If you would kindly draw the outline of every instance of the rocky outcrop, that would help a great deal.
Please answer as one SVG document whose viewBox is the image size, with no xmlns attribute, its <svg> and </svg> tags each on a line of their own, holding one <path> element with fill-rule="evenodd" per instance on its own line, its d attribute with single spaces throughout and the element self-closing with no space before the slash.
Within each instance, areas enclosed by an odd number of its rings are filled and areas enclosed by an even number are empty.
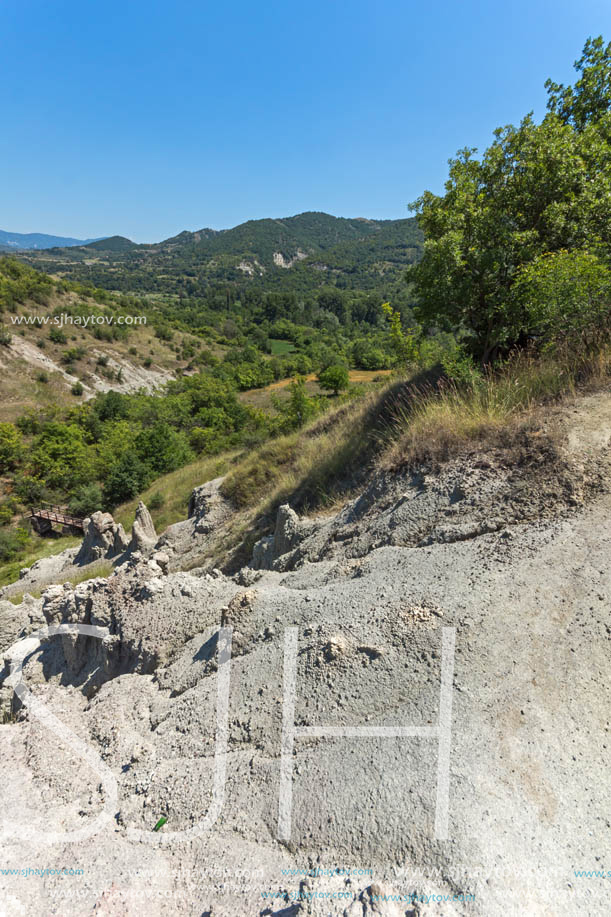
<svg viewBox="0 0 611 917">
<path fill-rule="evenodd" d="M 189 519 L 193 519 L 195 524 L 195 533 L 200 534 L 207 534 L 226 517 L 230 508 L 228 502 L 221 493 L 221 487 L 224 477 L 218 477 L 194 489 L 189 500 L 188 515 Z"/>
<path fill-rule="evenodd" d="M 275 528 L 273 535 L 262 538 L 254 545 L 251 563 L 251 567 L 255 569 L 285 569 L 280 559 L 290 552 L 312 531 L 315 526 L 307 520 L 301 521 L 298 515 L 288 504 L 283 504 L 278 510 Z"/>
<path fill-rule="evenodd" d="M 137 507 L 136 514 L 132 529 L 131 541 L 129 543 L 128 552 L 139 552 L 144 555 L 151 554 L 154 548 L 158 538 L 150 512 L 144 503 L 140 501 Z"/>
<path fill-rule="evenodd" d="M 158 540 L 156 549 L 168 554 L 168 569 L 191 569 L 197 566 L 206 566 L 205 562 L 208 546 L 213 543 L 219 528 L 229 519 L 235 508 L 224 496 L 221 488 L 224 478 L 218 477 L 194 489 L 189 500 L 188 518 L 169 527 Z"/>
<path fill-rule="evenodd" d="M 135 550 L 108 580 L 52 587 L 43 598 L 48 622 L 79 621 L 108 627 L 109 640 L 55 636 L 27 661 L 23 679 L 46 707 L 100 756 L 97 772 L 29 709 L 1 733 L 0 769 L 11 776 L 3 788 L 3 831 L 26 823 L 40 826 L 44 842 L 34 833 L 2 839 L 7 868 L 40 862 L 58 870 L 67 863 L 63 832 L 92 821 L 110 796 L 98 769 L 108 767 L 119 789 L 111 828 L 70 847 L 70 865 L 85 870 L 78 898 L 64 897 L 59 910 L 67 917 L 91 913 L 132 914 L 143 900 L 151 917 L 167 914 L 169 898 L 180 902 L 181 915 L 344 917 L 498 917 L 559 914 L 606 917 L 610 909 L 604 883 L 575 879 L 575 865 L 594 863 L 608 845 L 609 686 L 606 676 L 611 615 L 611 493 L 607 486 L 582 503 L 575 478 L 551 463 L 504 462 L 492 454 L 448 462 L 444 468 L 379 472 L 359 498 L 314 523 L 282 506 L 273 535 L 258 544 L 254 560 L 272 569 L 244 568 L 235 579 L 196 564 L 220 534 L 206 525 L 223 518 L 222 493 L 216 485 L 193 495 L 190 518 L 171 528 L 147 557 Z M 57 912 L 60 876 L 29 884 L 0 874 L 0 892 L 14 914 Z M 278 814 L 288 810 L 279 792 L 288 769 L 291 789 L 288 818 L 281 841 Z M 211 794 L 221 770 L 222 798 L 215 814 Z M 168 817 L 158 844 L 152 831 L 161 814 Z M 24 618 L 20 610 L 6 633 L 20 633 Z M 45 834 L 52 830 L 61 840 L 48 845 Z M 213 824 L 191 834 L 211 814 Z M 95 883 L 86 879 L 96 857 Z M 137 844 L 131 830 L 147 832 Z"/>
<path fill-rule="evenodd" d="M 85 565 L 104 558 L 115 558 L 125 551 L 129 543 L 127 536 L 121 524 L 114 521 L 112 514 L 99 511 L 84 520 L 84 538 L 80 548 L 75 558 L 75 564 Z"/>
</svg>

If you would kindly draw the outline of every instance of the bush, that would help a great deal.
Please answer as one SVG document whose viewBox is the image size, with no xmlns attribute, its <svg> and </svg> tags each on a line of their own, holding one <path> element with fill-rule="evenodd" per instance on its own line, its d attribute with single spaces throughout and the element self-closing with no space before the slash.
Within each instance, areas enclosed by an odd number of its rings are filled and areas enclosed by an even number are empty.
<svg viewBox="0 0 611 917">
<path fill-rule="evenodd" d="M 65 333 L 61 329 L 56 327 L 52 327 L 49 332 L 49 338 L 53 343 L 62 344 L 67 343 L 68 339 Z"/>
<path fill-rule="evenodd" d="M 9 524 L 15 514 L 17 507 L 17 501 L 13 498 L 9 498 L 0 504 L 0 525 L 3 526 Z"/>
<path fill-rule="evenodd" d="M 0 424 L 0 473 L 4 473 L 14 467 L 19 457 L 21 450 L 21 435 L 12 423 L 5 422 Z"/>
<path fill-rule="evenodd" d="M 198 454 L 209 454 L 220 451 L 223 441 L 223 436 L 218 430 L 210 427 L 198 427 L 193 428 L 190 432 L 189 437 L 189 441 L 192 449 Z"/>
<path fill-rule="evenodd" d="M 184 433 L 175 430 L 165 423 L 157 423 L 152 428 L 141 431 L 136 438 L 135 448 L 139 458 L 158 474 L 164 474 L 175 470 L 193 459 L 193 454 L 189 446 Z"/>
<path fill-rule="evenodd" d="M 332 391 L 337 396 L 341 390 L 345 390 L 348 386 L 349 382 L 349 373 L 345 366 L 341 365 L 335 365 L 329 367 L 321 372 L 317 378 L 319 386 L 325 390 Z"/>
<path fill-rule="evenodd" d="M 50 487 L 59 490 L 70 490 L 82 484 L 90 483 L 94 478 L 94 449 L 87 444 L 83 429 L 77 425 L 57 422 L 51 422 L 46 424 L 34 442 L 28 467 L 29 472 L 38 476 L 44 475 Z"/>
<path fill-rule="evenodd" d="M 41 478 L 34 475 L 26 474 L 17 475 L 15 482 L 15 493 L 23 503 L 31 506 L 40 502 L 44 497 L 46 486 L 46 482 Z"/>
<path fill-rule="evenodd" d="M 71 391 L 73 395 L 78 396 L 83 395 L 84 389 L 83 384 L 79 381 L 72 386 Z"/>
<path fill-rule="evenodd" d="M 69 502 L 69 512 L 74 515 L 83 518 L 91 515 L 92 513 L 102 509 L 103 501 L 103 495 L 100 487 L 97 483 L 85 484 L 77 490 Z"/>
<path fill-rule="evenodd" d="M 85 356 L 86 352 L 85 348 L 81 347 L 73 347 L 63 353 L 61 359 L 62 363 L 67 364 L 71 364 L 81 359 Z"/>
<path fill-rule="evenodd" d="M 547 253 L 522 268 L 514 285 L 515 322 L 518 330 L 526 331 L 535 336 L 544 344 L 554 347 L 561 345 L 583 354 L 601 348 L 611 338 L 611 271 L 607 265 L 587 251 L 563 251 Z"/>
<path fill-rule="evenodd" d="M 131 450 L 123 456 L 111 469 L 104 484 L 103 495 L 103 501 L 105 509 L 112 509 L 117 505 L 131 499 L 140 493 L 148 484 L 152 476 L 150 468 Z"/>
<path fill-rule="evenodd" d="M 158 491 L 151 495 L 148 501 L 148 508 L 152 510 L 156 510 L 161 508 L 165 503 L 165 496 L 160 492 Z"/>
<path fill-rule="evenodd" d="M 27 545 L 30 539 L 30 535 L 25 528 L 19 526 L 17 527 L 4 527 L 0 529 L 0 561 L 5 562 L 15 558 L 21 554 Z"/>
<path fill-rule="evenodd" d="M 281 424 L 283 431 L 289 431 L 297 429 L 315 416 L 318 410 L 318 405 L 316 399 L 307 396 L 305 378 L 297 377 L 289 386 L 290 397 L 286 403 L 272 396 L 272 402 L 276 408 L 283 416 Z"/>
</svg>

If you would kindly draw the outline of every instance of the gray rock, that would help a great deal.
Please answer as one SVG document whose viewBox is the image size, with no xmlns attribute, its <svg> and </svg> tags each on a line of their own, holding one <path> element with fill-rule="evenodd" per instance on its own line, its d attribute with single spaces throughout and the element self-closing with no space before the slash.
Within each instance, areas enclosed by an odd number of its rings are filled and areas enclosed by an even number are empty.
<svg viewBox="0 0 611 917">
<path fill-rule="evenodd" d="M 168 554 L 166 552 L 158 551 L 153 554 L 152 559 L 161 569 L 164 574 L 168 574 L 168 567 L 170 559 Z"/>
<path fill-rule="evenodd" d="M 254 545 L 251 563 L 252 569 L 283 569 L 283 565 L 277 562 L 294 549 L 315 527 L 312 523 L 306 520 L 302 521 L 294 510 L 288 504 L 284 504 L 279 507 L 277 514 L 274 534 L 270 536 L 265 536 Z"/>
<path fill-rule="evenodd" d="M 85 565 L 100 559 L 117 557 L 126 550 L 129 542 L 123 527 L 120 523 L 116 523 L 111 514 L 99 511 L 84 520 L 84 538 L 74 562 L 79 565 Z"/>
<path fill-rule="evenodd" d="M 144 555 L 151 554 L 157 542 L 158 538 L 152 518 L 149 511 L 144 503 L 140 501 L 137 507 L 136 514 L 132 529 L 131 541 L 129 543 L 128 552 L 138 552 Z"/>
</svg>

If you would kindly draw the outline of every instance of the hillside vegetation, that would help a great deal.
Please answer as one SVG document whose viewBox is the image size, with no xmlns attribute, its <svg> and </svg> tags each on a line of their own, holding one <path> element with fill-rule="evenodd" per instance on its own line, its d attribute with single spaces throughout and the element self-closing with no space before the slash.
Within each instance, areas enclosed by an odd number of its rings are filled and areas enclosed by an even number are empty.
<svg viewBox="0 0 611 917">
<path fill-rule="evenodd" d="M 24 415 L 2 426 L 6 557 L 10 557 L 29 536 L 15 519 L 25 501 L 53 497 L 83 514 L 101 506 L 110 509 L 147 493 L 161 522 L 176 521 L 196 478 L 227 472 L 224 494 L 252 517 L 241 534 L 244 546 L 281 499 L 312 508 L 337 499 L 375 462 L 387 467 L 412 461 L 447 458 L 468 443 L 509 436 L 538 407 L 583 385 L 606 385 L 611 321 L 611 155 L 611 49 L 599 38 L 586 43 L 573 88 L 548 82 L 549 112 L 539 125 L 528 115 L 518 127 L 502 127 L 479 160 L 472 149 L 452 160 L 444 196 L 425 192 L 415 204 L 418 222 L 339 220 L 324 214 L 304 214 L 285 220 L 253 221 L 226 232 L 184 233 L 157 246 L 131 246 L 119 237 L 81 249 L 58 251 L 36 261 L 46 269 L 86 275 L 110 290 L 58 280 L 8 262 L 3 269 L 3 295 L 9 311 L 26 300 L 37 303 L 51 291 L 88 296 L 108 309 L 141 308 L 149 317 L 157 340 L 170 346 L 183 363 L 157 393 L 109 391 L 71 409 Z M 394 381 L 367 382 L 360 390 L 350 383 L 350 370 L 395 372 Z M 387 245 L 403 253 L 390 270 L 381 269 L 380 254 Z M 267 401 L 243 397 L 254 390 L 267 390 Z M 236 271 L 219 284 L 219 273 L 231 263 Z M 76 348 L 69 348 L 63 359 L 77 363 Z M 115 292 L 144 285 L 145 294 Z M 282 395 L 267 387 L 285 379 Z M 419 231 L 427 238 L 421 258 Z M 10 284 L 28 287 L 16 296 Z"/>
<path fill-rule="evenodd" d="M 81 247 L 26 254 L 31 263 L 38 268 L 81 282 L 123 291 L 153 291 L 203 299 L 208 305 L 229 289 L 232 301 L 241 300 L 243 290 L 252 288 L 274 290 L 284 294 L 310 295 L 327 284 L 348 291 L 379 290 L 386 299 L 399 287 L 402 299 L 407 291 L 401 282 L 404 269 L 419 258 L 422 247 L 422 234 L 414 219 L 380 221 L 337 218 L 324 213 L 304 213 L 290 218 L 249 221 L 231 229 L 219 231 L 208 229 L 183 233 L 159 243 L 138 245 L 118 236 Z"/>
</svg>

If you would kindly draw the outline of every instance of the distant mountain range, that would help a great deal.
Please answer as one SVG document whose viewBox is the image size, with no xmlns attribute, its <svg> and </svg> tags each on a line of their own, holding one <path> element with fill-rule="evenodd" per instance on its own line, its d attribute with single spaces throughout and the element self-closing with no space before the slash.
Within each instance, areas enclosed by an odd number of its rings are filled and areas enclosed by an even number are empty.
<svg viewBox="0 0 611 917">
<path fill-rule="evenodd" d="M 375 288 L 402 277 L 406 267 L 421 258 L 423 236 L 414 218 L 395 220 L 374 220 L 362 218 L 340 218 L 321 212 L 306 212 L 288 218 L 252 220 L 226 230 L 201 229 L 195 232 L 187 231 L 155 244 L 138 244 L 120 236 L 37 252 L 24 252 L 22 257 L 38 268 L 80 282 L 117 291 L 140 291 L 200 295 L 213 285 L 255 285 L 282 290 L 304 291 L 328 284 L 363 290 Z"/>
<path fill-rule="evenodd" d="M 67 247 L 80 246 L 99 241 L 98 239 L 91 239 L 81 240 L 74 238 L 57 236 L 40 233 L 30 233 L 26 234 L 4 231 L 0 230 L 0 251 L 11 251 L 41 249 L 48 249 L 58 247 Z"/>
</svg>

